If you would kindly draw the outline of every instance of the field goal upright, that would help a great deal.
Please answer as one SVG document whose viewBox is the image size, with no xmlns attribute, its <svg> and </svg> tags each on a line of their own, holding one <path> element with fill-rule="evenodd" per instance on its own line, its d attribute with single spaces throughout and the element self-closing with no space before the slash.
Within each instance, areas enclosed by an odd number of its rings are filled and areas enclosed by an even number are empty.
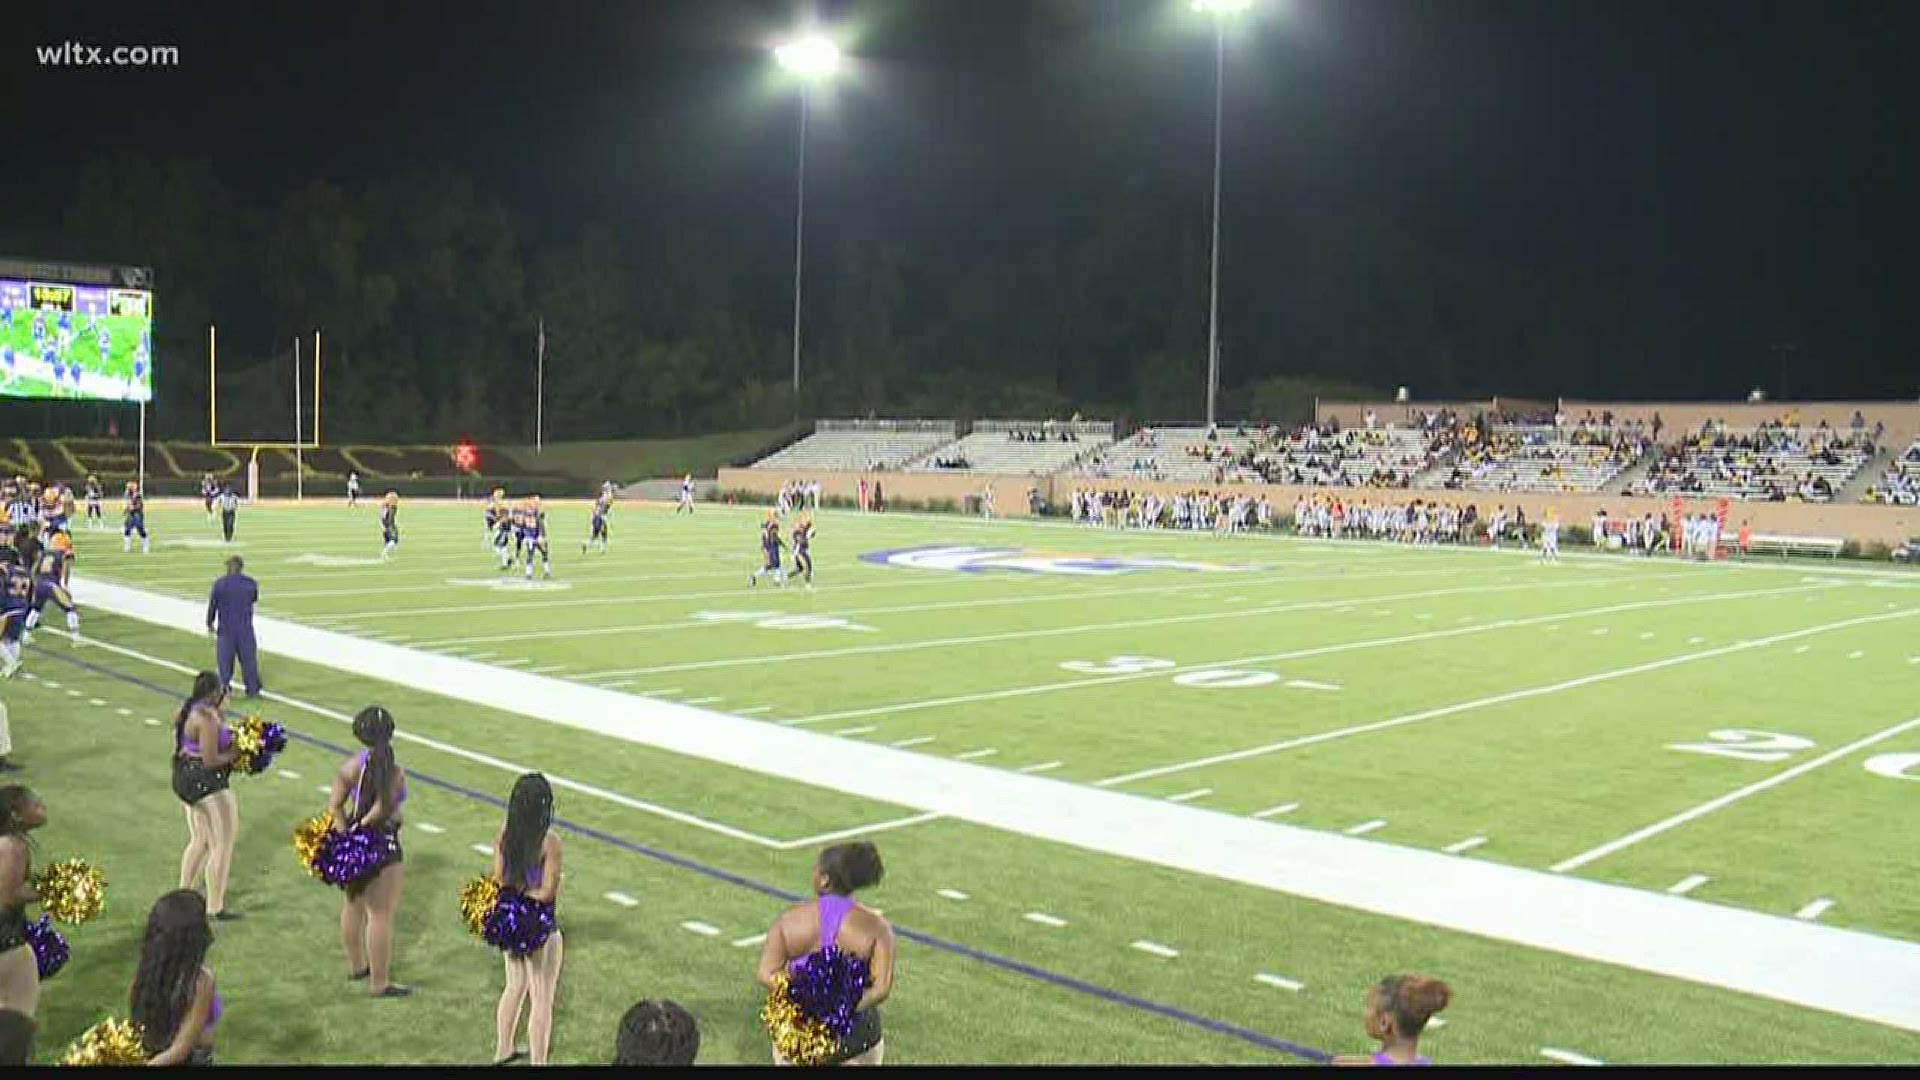
<svg viewBox="0 0 1920 1080">
<path fill-rule="evenodd" d="M 300 501 L 304 495 L 304 451 L 320 449 L 321 444 L 322 335 L 317 328 L 312 334 L 311 439 L 308 438 L 305 378 L 301 338 L 297 336 L 292 340 L 293 367 L 292 440 L 268 440 L 254 439 L 222 440 L 219 433 L 217 399 L 219 374 L 216 325 L 208 325 L 209 384 L 209 447 L 217 449 L 244 449 L 248 451 L 246 499 L 250 502 L 258 501 L 260 494 L 258 455 L 263 450 L 291 450 L 295 458 L 295 499 Z"/>
</svg>

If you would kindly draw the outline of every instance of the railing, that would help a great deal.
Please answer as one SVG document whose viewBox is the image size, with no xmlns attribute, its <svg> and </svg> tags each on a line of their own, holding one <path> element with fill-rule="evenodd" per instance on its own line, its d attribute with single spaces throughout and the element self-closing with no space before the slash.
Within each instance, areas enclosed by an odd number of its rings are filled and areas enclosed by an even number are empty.
<svg viewBox="0 0 1920 1080">
<path fill-rule="evenodd" d="M 815 422 L 815 434 L 834 433 L 923 433 L 953 436 L 956 431 L 956 423 L 950 420 L 910 419 L 823 419 Z"/>
</svg>

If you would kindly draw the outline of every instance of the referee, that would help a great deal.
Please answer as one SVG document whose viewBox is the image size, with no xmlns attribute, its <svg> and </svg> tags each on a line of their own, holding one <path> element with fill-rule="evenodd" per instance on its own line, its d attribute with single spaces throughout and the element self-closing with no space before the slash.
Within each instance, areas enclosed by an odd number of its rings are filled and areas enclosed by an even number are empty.
<svg viewBox="0 0 1920 1080">
<path fill-rule="evenodd" d="M 220 512 L 225 541 L 230 544 L 233 539 L 236 517 L 239 501 L 230 484 L 224 487 L 217 500 Z"/>
</svg>

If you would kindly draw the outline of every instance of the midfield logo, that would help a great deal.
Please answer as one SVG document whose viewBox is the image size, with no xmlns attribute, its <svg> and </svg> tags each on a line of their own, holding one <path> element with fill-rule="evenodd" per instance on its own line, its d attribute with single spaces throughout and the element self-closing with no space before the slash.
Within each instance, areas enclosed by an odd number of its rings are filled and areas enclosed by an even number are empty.
<svg viewBox="0 0 1920 1080">
<path fill-rule="evenodd" d="M 1004 571 L 1081 576 L 1108 576 L 1144 571 L 1167 570 L 1208 573 L 1249 572 L 1260 567 L 1161 558 L 1104 556 L 1076 553 L 1050 552 L 1008 547 L 985 547 L 969 545 L 937 545 L 863 553 L 858 558 L 869 563 L 906 568 L 966 572 Z"/>
</svg>

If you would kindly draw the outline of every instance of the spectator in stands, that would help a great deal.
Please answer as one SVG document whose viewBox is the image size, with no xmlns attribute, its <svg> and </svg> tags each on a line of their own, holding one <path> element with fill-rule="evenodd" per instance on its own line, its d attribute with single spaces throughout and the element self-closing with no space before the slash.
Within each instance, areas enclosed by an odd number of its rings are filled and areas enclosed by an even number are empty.
<svg viewBox="0 0 1920 1080">
<path fill-rule="evenodd" d="M 1419 1037 L 1433 1016 L 1446 1008 L 1451 998 L 1450 986 L 1428 975 L 1388 975 L 1370 990 L 1364 1018 L 1365 1029 L 1369 1037 L 1378 1041 L 1381 1047 L 1370 1056 L 1344 1055 L 1334 1058 L 1334 1065 L 1431 1065 L 1431 1060 L 1418 1052 Z"/>
<path fill-rule="evenodd" d="M 621 1018 L 612 1065 L 621 1066 L 686 1066 L 695 1062 L 700 1042 L 700 1034 L 695 1020 L 683 1007 L 671 1000 L 658 1001 L 642 1000 L 631 1007 Z"/>
</svg>

